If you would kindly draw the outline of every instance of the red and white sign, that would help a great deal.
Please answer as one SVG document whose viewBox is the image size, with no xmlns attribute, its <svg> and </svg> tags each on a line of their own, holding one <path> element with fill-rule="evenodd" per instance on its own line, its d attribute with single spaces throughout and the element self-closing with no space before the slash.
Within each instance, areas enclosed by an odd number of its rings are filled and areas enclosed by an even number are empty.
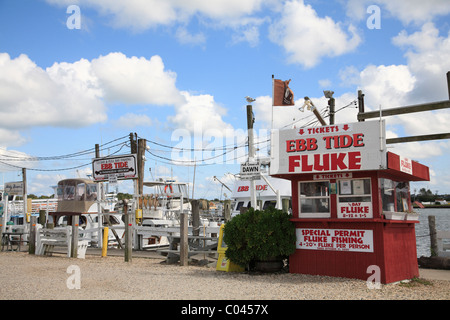
<svg viewBox="0 0 450 320">
<path fill-rule="evenodd" d="M 296 249 L 318 250 L 344 251 L 357 252 L 374 252 L 373 243 L 373 230 L 365 230 L 357 229 L 359 230 L 347 229 L 320 229 L 296 228 L 296 235 L 297 239 L 296 245 Z"/>
<path fill-rule="evenodd" d="M 357 218 L 373 218 L 372 207 L 372 202 L 345 202 L 343 203 L 338 203 L 338 213 L 337 211 L 338 218 L 344 218 L 348 219 Z"/>
<path fill-rule="evenodd" d="M 380 139 L 380 132 L 384 132 L 384 121 L 367 121 L 354 123 L 327 126 L 316 128 L 307 128 L 272 131 L 272 148 L 273 152 L 270 169 L 270 175 L 279 174 L 337 172 L 370 170 L 378 170 L 386 167 L 386 151 L 384 134 Z"/>
<path fill-rule="evenodd" d="M 102 181 L 112 179 L 132 179 L 137 178 L 137 158 L 136 154 L 129 154 L 131 155 L 113 156 L 114 157 L 97 158 L 93 160 L 93 176 L 95 181 Z"/>
<path fill-rule="evenodd" d="M 412 175 L 412 163 L 411 159 L 410 159 L 400 156 L 400 171 L 408 174 Z"/>
</svg>

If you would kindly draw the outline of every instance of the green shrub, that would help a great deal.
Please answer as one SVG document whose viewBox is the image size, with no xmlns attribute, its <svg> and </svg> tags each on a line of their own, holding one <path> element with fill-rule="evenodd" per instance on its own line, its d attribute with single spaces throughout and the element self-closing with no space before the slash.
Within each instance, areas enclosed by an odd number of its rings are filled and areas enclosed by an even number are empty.
<svg viewBox="0 0 450 320">
<path fill-rule="evenodd" d="M 275 258 L 284 258 L 295 252 L 295 245 L 296 237 L 294 224 L 288 220 L 292 217 L 281 210 L 272 208 L 262 211 L 251 209 L 232 218 L 224 227 L 224 240 L 227 245 L 226 256 L 232 262 L 244 267 L 255 261 L 263 261 Z"/>
</svg>

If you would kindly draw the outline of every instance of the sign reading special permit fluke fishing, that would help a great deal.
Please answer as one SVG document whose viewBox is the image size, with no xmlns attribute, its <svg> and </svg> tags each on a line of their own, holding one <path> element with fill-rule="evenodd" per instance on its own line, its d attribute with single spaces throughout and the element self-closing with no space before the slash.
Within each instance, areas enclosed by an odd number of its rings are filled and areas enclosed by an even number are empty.
<svg viewBox="0 0 450 320">
<path fill-rule="evenodd" d="M 272 154 L 270 170 L 270 175 L 283 174 L 316 173 L 373 170 L 386 169 L 386 155 L 385 126 L 384 121 L 369 121 L 316 127 L 281 130 L 273 130 L 272 135 Z"/>
<path fill-rule="evenodd" d="M 93 160 L 93 177 L 95 181 L 115 180 L 120 179 L 133 179 L 138 177 L 137 170 L 137 154 L 131 154 L 129 155 L 113 156 L 111 157 L 97 158 Z"/>
<path fill-rule="evenodd" d="M 373 230 L 360 230 L 338 229 L 320 229 L 298 228 L 296 230 L 297 241 L 296 246 L 297 249 L 324 250 L 342 251 L 365 252 L 373 252 Z"/>
</svg>

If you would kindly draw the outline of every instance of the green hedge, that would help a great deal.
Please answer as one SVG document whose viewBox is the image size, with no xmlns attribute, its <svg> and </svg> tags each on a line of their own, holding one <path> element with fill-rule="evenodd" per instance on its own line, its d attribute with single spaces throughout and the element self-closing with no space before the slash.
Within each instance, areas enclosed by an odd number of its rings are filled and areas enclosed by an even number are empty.
<svg viewBox="0 0 450 320">
<path fill-rule="evenodd" d="M 224 240 L 227 245 L 226 256 L 229 260 L 243 267 L 247 266 L 254 261 L 263 261 L 275 258 L 284 258 L 295 252 L 296 237 L 294 224 L 289 220 L 292 216 L 280 210 L 272 208 L 262 211 L 251 208 L 244 213 L 237 215 L 227 222 L 224 228 Z"/>
</svg>

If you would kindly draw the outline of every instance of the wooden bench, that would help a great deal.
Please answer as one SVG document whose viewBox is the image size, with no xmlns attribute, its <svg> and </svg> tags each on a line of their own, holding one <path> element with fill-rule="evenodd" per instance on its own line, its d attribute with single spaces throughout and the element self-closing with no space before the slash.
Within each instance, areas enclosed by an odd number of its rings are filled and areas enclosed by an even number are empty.
<svg viewBox="0 0 450 320">
<path fill-rule="evenodd" d="M 62 228 L 49 229 L 43 228 L 39 229 L 38 233 L 36 251 L 36 255 L 42 255 L 51 256 L 54 252 L 55 247 L 64 247 L 65 250 L 67 250 L 67 256 L 70 257 L 71 255 L 71 227 L 64 227 Z M 84 259 L 89 240 L 79 240 L 77 249 L 77 258 L 81 258 Z"/>
<path fill-rule="evenodd" d="M 200 254 L 207 254 L 216 253 L 218 238 L 214 237 L 194 236 L 190 235 L 188 237 L 188 257 Z M 180 242 L 180 236 L 169 236 L 169 249 L 160 249 L 156 251 L 163 254 L 166 253 L 167 255 L 166 262 L 170 264 L 175 263 L 180 259 L 180 249 L 178 245 Z M 207 245 L 206 243 L 207 239 L 214 243 Z M 199 242 L 203 241 L 203 245 Z"/>
</svg>

